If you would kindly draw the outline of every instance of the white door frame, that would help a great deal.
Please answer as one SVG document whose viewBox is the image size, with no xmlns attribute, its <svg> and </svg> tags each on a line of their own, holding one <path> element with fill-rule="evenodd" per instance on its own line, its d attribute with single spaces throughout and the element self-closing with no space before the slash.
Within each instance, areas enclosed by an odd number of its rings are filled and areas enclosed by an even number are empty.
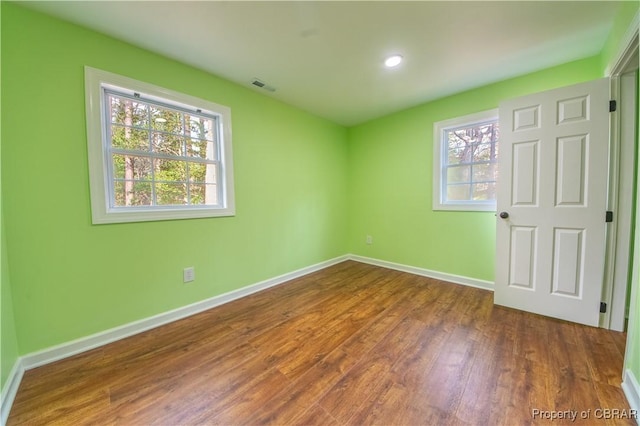
<svg viewBox="0 0 640 426">
<path fill-rule="evenodd" d="M 620 97 L 620 93 L 637 93 L 636 80 L 625 74 L 638 68 L 638 29 L 639 15 L 637 12 L 623 39 L 622 47 L 605 73 L 611 79 L 611 99 L 618 101 L 618 110 L 611 114 L 611 132 L 609 190 L 608 209 L 614 212 L 614 220 L 608 230 L 602 300 L 607 304 L 608 309 L 600 318 L 600 326 L 619 331 L 624 331 L 627 313 L 628 290 L 631 277 L 630 267 L 632 259 L 631 246 L 633 236 L 631 234 L 633 219 L 633 192 L 636 152 L 634 136 L 635 132 L 635 96 Z"/>
</svg>

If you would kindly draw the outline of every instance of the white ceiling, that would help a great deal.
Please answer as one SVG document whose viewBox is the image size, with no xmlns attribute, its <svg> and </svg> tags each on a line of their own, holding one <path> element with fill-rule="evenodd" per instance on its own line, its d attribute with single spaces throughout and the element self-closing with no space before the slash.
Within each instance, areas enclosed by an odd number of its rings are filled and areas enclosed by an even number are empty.
<svg viewBox="0 0 640 426">
<path fill-rule="evenodd" d="M 47 1 L 22 4 L 82 25 L 210 72 L 340 124 L 353 125 L 440 97 L 599 53 L 604 45 L 619 4 L 611 1 L 499 1 L 440 1 L 290 1 L 286 2 L 212 1 L 85 1 L 81 2 Z M 382 65 L 385 55 L 400 53 L 406 59 L 398 68 L 387 69 Z M 250 85 L 254 77 L 277 89 L 274 93 Z"/>
</svg>

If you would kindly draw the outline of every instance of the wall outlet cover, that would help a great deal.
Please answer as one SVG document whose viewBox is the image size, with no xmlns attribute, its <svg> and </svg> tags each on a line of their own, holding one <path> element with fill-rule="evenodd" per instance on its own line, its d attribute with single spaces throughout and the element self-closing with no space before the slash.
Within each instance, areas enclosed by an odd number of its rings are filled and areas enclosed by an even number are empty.
<svg viewBox="0 0 640 426">
<path fill-rule="evenodd" d="M 183 282 L 186 283 L 191 282 L 195 280 L 195 272 L 194 267 L 187 267 L 189 268 L 184 268 L 183 273 Z"/>
</svg>

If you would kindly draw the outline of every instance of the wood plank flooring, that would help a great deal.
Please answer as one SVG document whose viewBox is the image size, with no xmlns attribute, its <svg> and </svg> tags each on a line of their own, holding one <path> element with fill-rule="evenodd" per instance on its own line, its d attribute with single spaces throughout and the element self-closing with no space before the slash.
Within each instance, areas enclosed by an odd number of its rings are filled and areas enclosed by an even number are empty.
<svg viewBox="0 0 640 426">
<path fill-rule="evenodd" d="M 625 335 L 494 306 L 491 292 L 349 261 L 171 324 L 114 343 L 65 360 L 25 372 L 7 424 L 118 425 L 370 425 L 429 425 L 636 424 L 632 419 L 605 418 L 603 409 L 630 410 L 620 388 Z M 544 420 L 532 410 L 579 412 L 577 420 Z"/>
</svg>

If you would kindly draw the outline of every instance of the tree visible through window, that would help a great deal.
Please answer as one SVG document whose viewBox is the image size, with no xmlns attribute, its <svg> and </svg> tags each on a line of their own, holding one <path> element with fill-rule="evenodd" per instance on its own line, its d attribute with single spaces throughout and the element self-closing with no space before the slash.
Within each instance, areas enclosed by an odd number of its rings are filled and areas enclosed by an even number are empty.
<svg viewBox="0 0 640 426">
<path fill-rule="evenodd" d="M 495 204 L 496 192 L 496 184 L 498 172 L 497 163 L 499 152 L 499 130 L 497 112 L 490 111 L 478 114 L 435 123 L 434 128 L 434 151 L 435 155 L 434 170 L 434 182 L 434 209 L 473 210 L 491 210 Z"/>
</svg>

